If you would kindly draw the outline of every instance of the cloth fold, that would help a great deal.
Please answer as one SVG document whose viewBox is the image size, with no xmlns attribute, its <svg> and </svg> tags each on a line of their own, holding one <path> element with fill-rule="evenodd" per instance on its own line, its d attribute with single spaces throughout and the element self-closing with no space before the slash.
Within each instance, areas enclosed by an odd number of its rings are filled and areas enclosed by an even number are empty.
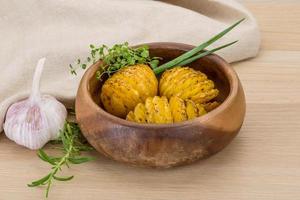
<svg viewBox="0 0 300 200">
<path fill-rule="evenodd" d="M 176 42 L 197 45 L 243 17 L 247 20 L 230 33 L 209 48 L 234 41 L 239 40 L 237 44 L 217 53 L 222 56 L 229 62 L 237 61 L 253 57 L 258 53 L 260 42 L 259 31 L 255 19 L 242 5 L 233 0 L 164 0 L 164 2 L 151 0 L 109 0 L 69 1 L 61 0 L 51 1 L 29 0 L 25 1 L 11 0 L 2 3 L 0 9 L 0 65 L 1 69 L 0 78 L 0 131 L 2 131 L 5 114 L 11 104 L 29 95 L 34 69 L 39 58 L 47 57 L 44 72 L 42 76 L 41 87 L 42 93 L 53 95 L 68 106 L 73 105 L 78 85 L 82 75 L 83 71 L 76 77 L 70 75 L 68 65 L 78 58 L 85 58 L 89 53 L 88 44 L 105 44 L 110 45 L 127 41 L 132 45 L 150 42 Z"/>
</svg>

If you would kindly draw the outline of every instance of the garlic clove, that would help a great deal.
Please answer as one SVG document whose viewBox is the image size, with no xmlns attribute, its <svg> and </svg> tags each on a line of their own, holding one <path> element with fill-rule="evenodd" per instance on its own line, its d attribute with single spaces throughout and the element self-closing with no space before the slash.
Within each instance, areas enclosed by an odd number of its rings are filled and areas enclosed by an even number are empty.
<svg viewBox="0 0 300 200">
<path fill-rule="evenodd" d="M 39 60 L 33 79 L 32 92 L 29 98 L 16 103 L 10 106 L 6 114 L 6 117 L 4 125 L 4 132 L 8 138 L 14 141 L 18 144 L 26 147 L 30 149 L 37 149 L 41 148 L 49 141 L 55 139 L 59 136 L 59 130 L 63 128 L 67 115 L 67 111 L 64 105 L 62 104 L 53 97 L 49 95 L 40 95 L 39 88 L 40 79 L 44 64 L 45 60 L 44 58 Z"/>
</svg>

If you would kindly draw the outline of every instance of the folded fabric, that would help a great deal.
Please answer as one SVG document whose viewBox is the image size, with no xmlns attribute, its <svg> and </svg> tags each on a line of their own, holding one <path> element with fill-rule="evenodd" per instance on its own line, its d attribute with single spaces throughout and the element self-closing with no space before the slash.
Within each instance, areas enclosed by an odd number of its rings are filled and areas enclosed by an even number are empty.
<svg viewBox="0 0 300 200">
<path fill-rule="evenodd" d="M 11 104 L 27 96 L 30 89 L 32 77 L 37 60 L 42 57 L 47 57 L 41 84 L 41 92 L 55 96 L 68 106 L 73 105 L 77 89 L 82 73 L 75 77 L 70 75 L 68 66 L 76 59 L 88 55 L 88 44 L 105 44 L 109 45 L 126 41 L 133 45 L 148 42 L 176 42 L 197 45 L 241 18 L 246 18 L 245 22 L 216 43 L 212 47 L 238 40 L 240 41 L 233 46 L 218 53 L 230 62 L 237 61 L 255 56 L 259 49 L 260 40 L 258 28 L 254 18 L 242 5 L 232 0 L 168 0 L 164 2 L 149 0 L 111 0 L 67 1 L 63 0 L 47 1 L 34 0 L 20 1 L 4 1 L 0 8 L 0 65 L 1 69 L 0 78 L 0 131 L 1 131 L 7 109 Z"/>
</svg>

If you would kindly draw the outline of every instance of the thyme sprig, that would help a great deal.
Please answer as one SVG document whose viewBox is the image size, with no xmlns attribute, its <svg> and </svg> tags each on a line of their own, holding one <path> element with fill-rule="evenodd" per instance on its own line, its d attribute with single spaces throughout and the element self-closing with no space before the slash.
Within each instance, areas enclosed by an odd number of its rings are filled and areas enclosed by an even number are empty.
<svg viewBox="0 0 300 200">
<path fill-rule="evenodd" d="M 57 175 L 60 170 L 61 172 L 63 165 L 69 168 L 70 164 L 79 164 L 87 162 L 93 160 L 93 158 L 80 156 L 82 151 L 87 151 L 92 150 L 92 147 L 86 144 L 86 142 L 81 133 L 80 129 L 76 123 L 70 122 L 66 122 L 64 126 L 63 130 L 60 131 L 60 137 L 56 140 L 52 141 L 52 143 L 62 143 L 62 147 L 63 155 L 59 157 L 49 156 L 44 150 L 40 149 L 38 153 L 39 158 L 51 165 L 51 170 L 47 175 L 40 179 L 34 181 L 30 184 L 27 185 L 30 187 L 34 187 L 46 185 L 46 197 L 48 197 L 49 191 L 54 181 L 67 181 L 71 180 L 75 176 L 62 177 Z"/>
<path fill-rule="evenodd" d="M 159 63 L 160 57 L 150 57 L 149 48 L 147 45 L 142 46 L 133 48 L 129 46 L 128 42 L 121 44 L 116 44 L 109 48 L 108 46 L 104 45 L 97 47 L 91 44 L 90 47 L 90 56 L 86 58 L 83 63 L 79 58 L 75 65 L 70 64 L 71 73 L 75 75 L 77 74 L 76 71 L 80 68 L 85 69 L 88 65 L 96 63 L 99 59 L 103 61 L 97 73 L 97 78 L 100 79 L 106 73 L 109 77 L 113 73 L 119 70 L 124 67 L 139 64 L 146 64 L 150 65 L 153 69 L 157 67 Z"/>
</svg>

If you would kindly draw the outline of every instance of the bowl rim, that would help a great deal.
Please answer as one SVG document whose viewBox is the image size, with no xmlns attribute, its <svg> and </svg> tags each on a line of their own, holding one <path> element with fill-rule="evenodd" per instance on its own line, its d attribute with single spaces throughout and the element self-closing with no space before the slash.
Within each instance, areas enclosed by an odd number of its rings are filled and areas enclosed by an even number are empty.
<svg viewBox="0 0 300 200">
<path fill-rule="evenodd" d="M 210 54 L 209 57 L 213 57 L 213 62 L 216 62 L 218 64 L 229 81 L 230 89 L 229 93 L 225 100 L 216 108 L 212 111 L 204 115 L 191 120 L 169 124 L 144 124 L 133 122 L 127 120 L 113 115 L 109 113 L 102 108 L 93 100 L 88 88 L 90 78 L 94 77 L 94 72 L 95 70 L 93 66 L 97 64 L 97 63 L 89 67 L 83 76 L 80 84 L 83 90 L 87 91 L 86 102 L 91 105 L 95 112 L 99 112 L 103 116 L 109 120 L 121 126 L 131 127 L 136 128 L 153 129 L 176 128 L 181 128 L 187 126 L 193 125 L 195 122 L 199 123 L 203 123 L 213 118 L 217 115 L 223 112 L 232 104 L 234 100 L 237 95 L 239 87 L 239 80 L 235 70 L 231 67 L 229 63 L 219 56 L 215 54 Z M 187 51 L 196 46 L 181 43 L 169 42 L 153 42 L 151 43 L 147 43 L 136 45 L 135 46 L 147 45 L 151 48 L 152 47 L 168 49 L 178 49 Z"/>
</svg>

